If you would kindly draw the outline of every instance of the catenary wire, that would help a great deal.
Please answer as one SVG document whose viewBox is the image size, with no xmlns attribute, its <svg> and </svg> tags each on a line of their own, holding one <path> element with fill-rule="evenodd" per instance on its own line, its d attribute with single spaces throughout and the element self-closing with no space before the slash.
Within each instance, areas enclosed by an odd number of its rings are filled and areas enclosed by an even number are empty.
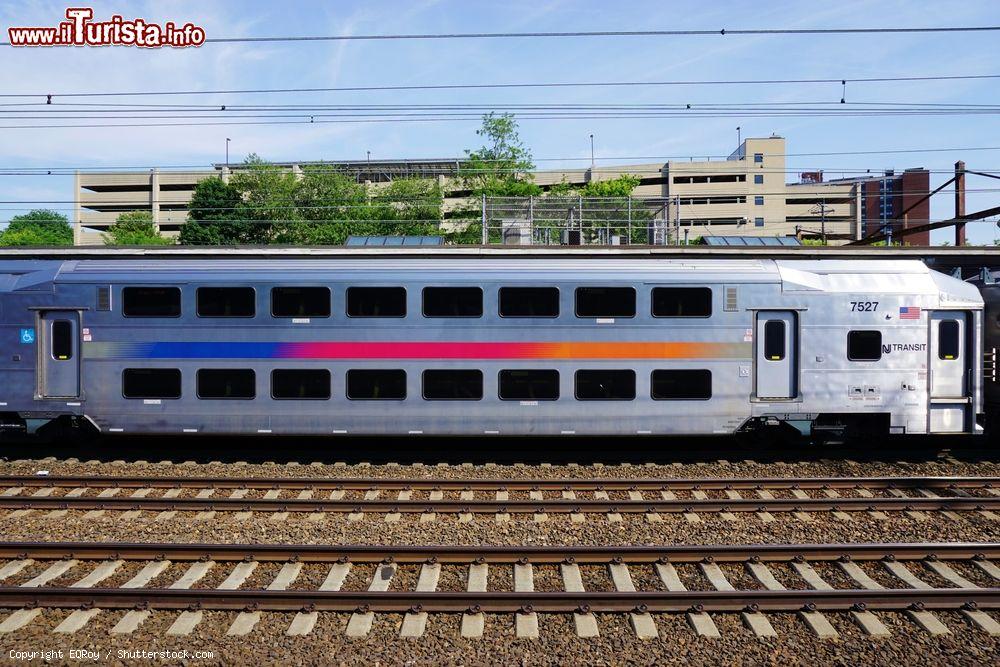
<svg viewBox="0 0 1000 667">
<path fill-rule="evenodd" d="M 192 90 L 155 90 L 43 93 L 0 93 L 0 98 L 40 98 L 44 102 L 51 98 L 159 96 L 213 95 L 226 94 L 268 94 L 346 92 L 389 92 L 435 90 L 543 88 L 600 87 L 631 87 L 751 85 L 833 84 L 839 85 L 869 83 L 912 82 L 999 79 L 1000 74 L 984 74 L 934 75 L 916 76 L 800 78 L 796 79 L 749 79 L 630 81 L 558 82 L 473 83 L 455 84 L 419 84 L 364 86 L 226 89 Z"/>
<path fill-rule="evenodd" d="M 497 32 L 365 34 L 355 35 L 308 35 L 206 38 L 203 43 L 251 43 L 367 41 L 430 40 L 538 38 L 646 37 L 691 36 L 813 35 L 956 33 L 968 33 L 1000 31 L 1000 26 L 926 26 L 922 27 L 886 27 L 864 28 L 856 27 L 834 28 L 745 28 L 632 30 Z M 0 46 L 11 46 L 10 41 L 1 41 Z"/>
</svg>

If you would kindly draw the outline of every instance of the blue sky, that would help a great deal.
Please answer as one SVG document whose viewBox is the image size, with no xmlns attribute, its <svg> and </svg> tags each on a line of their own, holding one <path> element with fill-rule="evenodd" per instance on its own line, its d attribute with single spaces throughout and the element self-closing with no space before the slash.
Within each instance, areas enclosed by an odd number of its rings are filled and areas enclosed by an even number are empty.
<svg viewBox="0 0 1000 667">
<path fill-rule="evenodd" d="M 571 81 L 832 78 L 1000 73 L 998 33 L 956 34 L 596 38 L 223 44 L 185 50 L 117 48 L 0 49 L 0 92 L 40 93 L 105 90 L 250 88 Z M 857 0 L 836 3 L 631 1 L 627 3 L 557 0 L 488 2 L 439 0 L 389 1 L 175 2 L 95 2 L 98 19 L 115 13 L 155 21 L 197 22 L 211 37 L 290 35 L 528 31 L 994 25 L 999 17 L 995 0 L 956 3 Z M 273 160 L 364 159 L 368 150 L 373 158 L 454 157 L 477 145 L 475 121 L 446 122 L 98 129 L 0 129 L 0 167 L 207 165 L 224 160 L 225 138 L 230 137 L 233 162 L 252 152 Z M 520 133 L 542 166 L 582 165 L 590 160 L 589 134 L 594 133 L 597 156 L 609 165 L 614 157 L 727 155 L 735 146 L 737 124 L 745 136 L 786 136 L 789 153 L 1000 146 L 996 115 L 903 117 L 523 120 Z M 199 103 L 567 103 L 680 103 L 840 101 L 840 84 L 823 85 L 524 89 L 201 97 Z M 848 85 L 847 100 L 858 102 L 1000 104 L 1000 84 L 995 80 Z M 886 155 L 854 155 L 788 158 L 790 170 L 824 169 L 831 178 L 840 170 L 924 167 L 946 171 L 960 158 L 972 169 L 1000 171 L 1000 150 Z M 0 176 L 0 201 L 72 200 L 71 176 Z M 0 7 L 1 26 L 55 25 L 67 4 L 30 0 L 9 0 Z M 1000 203 L 1000 181 L 971 175 L 966 187 L 998 191 L 968 193 L 969 212 Z M 984 243 L 1000 238 L 995 221 L 970 225 L 970 241 Z M 69 208 L 69 204 L 1 204 L 0 221 L 34 207 Z M 953 202 L 949 194 L 932 199 L 932 218 L 951 217 Z M 575 162 L 555 163 L 544 158 L 576 158 Z M 933 173 L 932 186 L 948 178 Z"/>
</svg>

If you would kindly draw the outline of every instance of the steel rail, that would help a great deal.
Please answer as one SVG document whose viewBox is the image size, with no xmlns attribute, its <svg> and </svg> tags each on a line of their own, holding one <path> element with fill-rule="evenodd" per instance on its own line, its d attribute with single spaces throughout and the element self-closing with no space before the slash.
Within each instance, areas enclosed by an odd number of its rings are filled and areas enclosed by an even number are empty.
<svg viewBox="0 0 1000 667">
<path fill-rule="evenodd" d="M 859 561 L 980 560 L 1000 558 L 1000 543 L 876 543 L 820 544 L 557 546 L 345 545 L 230 544 L 115 542 L 16 542 L 0 542 L 0 559 L 63 560 L 166 560 L 180 562 L 204 561 L 233 562 L 376 563 L 525 564 L 553 564 L 568 563 L 591 564 L 623 563 L 780 562 Z"/>
<path fill-rule="evenodd" d="M 268 590 L 73 588 L 42 587 L 38 588 L 4 587 L 0 589 L 0 607 L 159 609 L 272 611 L 397 612 L 538 612 L 561 613 L 586 611 L 595 612 L 659 612 L 814 611 L 940 609 L 1000 609 L 1000 589 L 975 589 L 789 590 L 591 592 L 467 592 L 354 591 Z"/>
<path fill-rule="evenodd" d="M 726 512 L 907 511 L 969 511 L 1000 510 L 1000 497 L 958 497 L 784 498 L 612 500 L 597 499 L 493 500 L 306 499 L 230 498 L 66 497 L 0 496 L 0 510 L 75 510 L 272 512 L 389 513 L 468 513 L 472 514 L 605 513 L 637 514 L 656 513 Z"/>
<path fill-rule="evenodd" d="M 673 490 L 777 489 L 924 488 L 936 489 L 1000 487 L 1000 477 L 977 476 L 853 477 L 652 478 L 623 479 L 619 478 L 477 479 L 417 478 L 245 477 L 32 475 L 0 475 L 0 488 L 16 487 L 169 488 L 273 489 L 362 490 L 374 489 L 393 490 Z"/>
</svg>

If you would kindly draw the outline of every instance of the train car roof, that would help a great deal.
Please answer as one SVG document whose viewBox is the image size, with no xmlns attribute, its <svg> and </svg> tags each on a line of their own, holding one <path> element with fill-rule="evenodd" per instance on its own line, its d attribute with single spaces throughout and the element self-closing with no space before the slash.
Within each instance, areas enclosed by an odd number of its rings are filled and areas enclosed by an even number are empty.
<svg viewBox="0 0 1000 667">
<path fill-rule="evenodd" d="M 496 257 L 391 257 L 345 258 L 289 256 L 268 258 L 232 257 L 228 259 L 150 256 L 60 260 L 0 258 L 0 293 L 35 288 L 47 283 L 91 283 L 97 281 L 134 284 L 274 280 L 302 282 L 328 280 L 370 279 L 390 273 L 398 280 L 442 281 L 471 280 L 516 282 L 566 280 L 591 283 L 627 275 L 647 283 L 780 283 L 784 292 L 818 292 L 867 294 L 938 294 L 944 303 L 979 307 L 983 302 L 977 287 L 930 269 L 920 261 L 882 259 L 860 260 L 781 260 L 718 258 L 614 258 L 568 257 L 530 258 L 515 255 Z"/>
</svg>

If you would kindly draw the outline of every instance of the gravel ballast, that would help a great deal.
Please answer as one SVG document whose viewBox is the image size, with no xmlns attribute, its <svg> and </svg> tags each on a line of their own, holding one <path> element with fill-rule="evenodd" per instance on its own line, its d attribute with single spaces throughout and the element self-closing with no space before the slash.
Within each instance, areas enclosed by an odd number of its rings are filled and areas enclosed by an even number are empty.
<svg viewBox="0 0 1000 667">
<path fill-rule="evenodd" d="M 768 614 L 778 637 L 756 639 L 737 614 L 712 614 L 722 636 L 714 640 L 697 636 L 682 614 L 653 614 L 659 639 L 638 640 L 625 614 L 596 614 L 600 637 L 579 639 L 570 614 L 539 614 L 539 639 L 517 639 L 512 615 L 487 615 L 484 638 L 473 640 L 460 637 L 461 614 L 430 614 L 423 638 L 399 638 L 403 614 L 377 614 L 368 637 L 349 640 L 344 633 L 351 614 L 321 613 L 313 633 L 299 638 L 284 635 L 295 614 L 264 613 L 250 635 L 235 638 L 224 634 L 238 614 L 208 611 L 190 636 L 166 636 L 178 612 L 154 611 L 137 632 L 124 638 L 109 633 L 124 611 L 102 611 L 79 633 L 64 637 L 50 632 L 70 611 L 48 609 L 26 627 L 2 637 L 5 650 L 86 649 L 112 651 L 110 663 L 135 664 L 141 660 L 117 659 L 117 650 L 212 651 L 212 657 L 186 660 L 188 664 L 288 663 L 293 664 L 399 664 L 594 664 L 598 663 L 679 664 L 760 663 L 989 664 L 1000 654 L 1000 641 L 977 628 L 958 612 L 935 612 L 952 633 L 935 638 L 920 630 L 905 614 L 881 612 L 877 616 L 893 633 L 886 639 L 871 639 L 845 614 L 826 614 L 840 636 L 834 640 L 818 640 L 795 614 Z M 737 514 L 737 522 L 706 514 L 695 524 L 678 514 L 664 514 L 657 524 L 640 515 L 624 515 L 622 522 L 611 522 L 603 515 L 588 515 L 582 524 L 554 512 L 542 523 L 525 513 L 500 524 L 487 514 L 463 524 L 456 515 L 438 514 L 434 521 L 421 522 L 418 514 L 405 514 L 396 522 L 386 522 L 383 514 L 368 513 L 361 521 L 348 521 L 345 514 L 325 513 L 320 520 L 292 512 L 285 521 L 274 521 L 263 512 L 238 521 L 234 513 L 220 512 L 206 521 L 187 511 L 162 521 L 151 511 L 127 520 L 114 510 L 92 519 L 75 510 L 53 519 L 43 509 L 15 519 L 0 511 L 0 532 L 4 540 L 351 544 L 586 545 L 976 541 L 995 542 L 1000 525 L 977 512 L 960 512 L 957 522 L 932 511 L 924 521 L 902 512 L 888 512 L 889 520 L 880 520 L 865 512 L 852 512 L 848 522 L 817 511 L 807 523 L 788 513 L 774 513 L 775 522 L 765 523 L 754 513 Z M 2 462 L 0 473 L 33 475 L 43 469 L 54 475 L 161 475 L 255 477 L 501 478 L 623 478 L 835 476 L 1000 476 L 1000 463 L 942 458 L 928 461 L 851 463 L 833 460 L 756 463 L 740 461 L 674 465 L 480 465 L 190 464 L 24 460 Z M 587 590 L 614 590 L 606 567 L 583 565 L 580 569 Z M 375 572 L 374 564 L 355 564 L 344 581 L 343 590 L 365 590 Z M 536 590 L 562 590 L 558 566 L 535 567 Z M 442 590 L 465 590 L 467 569 L 443 567 L 438 587 Z M 513 591 L 513 567 L 490 566 L 490 591 Z M 663 590 L 653 567 L 629 567 L 638 590 Z M 413 590 L 421 567 L 397 566 L 390 590 Z M 281 564 L 261 563 L 243 588 L 267 587 Z M 328 568 L 306 564 L 291 588 L 318 586 Z M 834 564 L 818 564 L 815 570 L 837 589 L 855 587 Z M 733 585 L 762 588 L 741 566 L 725 564 L 722 569 Z M 696 566 L 677 566 L 682 581 L 694 590 L 707 587 Z M 199 589 L 218 585 L 232 566 L 219 564 L 197 583 Z M 789 588 L 804 587 L 790 568 L 774 564 L 771 571 Z M 101 585 L 119 585 L 136 573 L 137 565 L 126 563 Z M 980 571 L 958 564 L 956 570 L 979 585 L 994 585 Z M 180 575 L 188 566 L 178 562 L 151 583 L 161 586 Z M 2 585 L 19 585 L 45 568 L 35 563 Z M 877 563 L 863 563 L 861 567 L 879 582 L 888 575 Z M 57 581 L 72 582 L 94 567 L 84 563 Z M 943 584 L 932 572 L 913 566 L 927 583 Z"/>
</svg>

